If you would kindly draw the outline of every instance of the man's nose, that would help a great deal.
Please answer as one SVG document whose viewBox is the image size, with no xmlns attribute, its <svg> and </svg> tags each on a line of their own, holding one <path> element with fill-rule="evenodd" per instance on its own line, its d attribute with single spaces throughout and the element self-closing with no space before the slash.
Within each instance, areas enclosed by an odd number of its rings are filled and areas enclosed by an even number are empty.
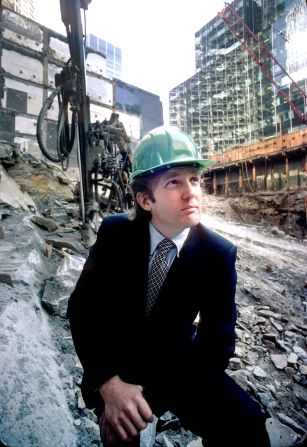
<svg viewBox="0 0 307 447">
<path fill-rule="evenodd" d="M 183 185 L 183 198 L 187 198 L 196 194 L 196 190 L 195 186 L 192 185 L 190 181 L 185 181 Z"/>
</svg>

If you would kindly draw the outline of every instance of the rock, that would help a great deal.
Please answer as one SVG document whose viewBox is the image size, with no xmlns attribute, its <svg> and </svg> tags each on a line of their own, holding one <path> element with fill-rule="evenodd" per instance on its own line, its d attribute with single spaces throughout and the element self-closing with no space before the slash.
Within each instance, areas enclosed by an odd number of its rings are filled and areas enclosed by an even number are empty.
<svg viewBox="0 0 307 447">
<path fill-rule="evenodd" d="M 82 417 L 81 420 L 85 430 L 92 436 L 90 437 L 96 438 L 98 441 L 100 438 L 100 430 L 98 424 L 95 422 L 94 422 L 86 417 Z"/>
<path fill-rule="evenodd" d="M 49 231 L 53 231 L 57 229 L 58 228 L 58 224 L 53 219 L 44 217 L 42 216 L 32 216 L 31 221 L 42 228 L 47 230 Z"/>
<path fill-rule="evenodd" d="M 273 355 L 273 353 L 270 357 L 276 368 L 280 370 L 284 369 L 287 365 L 287 357 L 284 355 Z"/>
<path fill-rule="evenodd" d="M 277 334 L 273 333 L 265 333 L 264 335 L 263 333 L 263 338 L 274 343 L 275 344 L 277 340 Z"/>
<path fill-rule="evenodd" d="M 301 365 L 300 364 L 299 369 L 301 373 L 301 374 L 306 375 L 307 375 L 307 365 Z"/>
<path fill-rule="evenodd" d="M 12 279 L 10 275 L 8 274 L 6 274 L 0 273 L 0 283 L 8 284 L 9 286 L 14 287 Z"/>
<path fill-rule="evenodd" d="M 197 439 L 193 440 L 187 444 L 187 447 L 202 447 L 203 445 L 202 440 L 199 436 Z"/>
<path fill-rule="evenodd" d="M 263 316 L 267 318 L 272 318 L 276 320 L 281 320 L 281 315 L 280 313 L 276 313 L 269 310 L 260 310 L 259 309 L 258 314 Z"/>
<path fill-rule="evenodd" d="M 298 355 L 294 353 L 292 353 L 288 356 L 287 360 L 288 364 L 294 365 L 296 364 L 298 359 Z"/>
<path fill-rule="evenodd" d="M 15 208 L 20 208 L 25 211 L 36 211 L 36 206 L 33 200 L 28 193 L 22 192 L 20 188 L 16 182 L 10 177 L 0 164 L 0 203 L 8 204 Z"/>
<path fill-rule="evenodd" d="M 238 358 L 231 358 L 229 361 L 228 369 L 229 368 L 231 370 L 238 370 L 242 368 L 242 363 L 240 359 Z"/>
<path fill-rule="evenodd" d="M 52 254 L 53 249 L 52 244 L 46 243 L 45 249 L 44 251 L 44 255 L 49 258 L 53 255 Z"/>
<path fill-rule="evenodd" d="M 297 432 L 302 434 L 306 433 L 305 432 L 304 428 L 292 419 L 286 415 L 282 413 L 278 413 L 278 412 L 276 413 L 280 421 L 291 427 Z"/>
<path fill-rule="evenodd" d="M 40 163 L 36 164 L 21 160 L 20 162 L 9 169 L 9 174 L 15 179 L 16 183 L 22 186 L 23 190 L 29 194 L 37 201 L 43 201 L 47 196 L 49 199 L 54 198 L 60 200 L 73 200 L 74 197 L 72 189 L 70 185 L 64 184 L 64 182 L 59 183 L 58 175 L 65 176 L 64 172 L 58 167 L 54 165 L 45 163 Z"/>
<path fill-rule="evenodd" d="M 268 432 L 270 440 L 271 447 L 292 447 L 296 441 L 298 437 L 296 433 L 290 428 L 282 424 L 277 419 L 273 418 L 268 418 L 266 422 L 266 428 Z"/>
<path fill-rule="evenodd" d="M 295 345 L 293 348 L 294 353 L 296 353 L 301 360 L 307 360 L 307 353 L 304 349 L 299 346 Z"/>
<path fill-rule="evenodd" d="M 258 395 L 261 401 L 261 402 L 264 406 L 265 407 L 270 409 L 275 408 L 278 404 L 276 400 L 276 399 L 273 398 L 270 393 L 264 392 L 259 392 Z"/>
<path fill-rule="evenodd" d="M 248 371 L 244 370 L 240 370 L 236 371 L 230 371 L 228 372 L 229 376 L 233 378 L 244 390 L 247 390 L 249 387 L 248 382 L 248 378 L 250 375 L 250 373 Z"/>
<path fill-rule="evenodd" d="M 80 254 L 85 252 L 85 247 L 78 241 L 72 231 L 71 233 L 66 232 L 59 228 L 58 230 L 51 235 L 51 234 L 46 235 L 45 238 L 46 243 L 50 244 L 54 247 L 60 250 L 64 248 L 70 250 L 75 253 Z"/>
<path fill-rule="evenodd" d="M 140 440 L 140 447 L 153 447 L 153 446 L 155 442 L 156 435 L 157 417 L 154 416 L 154 420 L 150 423 L 148 423 L 147 427 L 143 430 L 141 431 Z"/>
<path fill-rule="evenodd" d="M 252 371 L 255 377 L 263 379 L 264 378 L 267 376 L 267 373 L 261 368 L 259 366 L 255 366 Z"/>
</svg>

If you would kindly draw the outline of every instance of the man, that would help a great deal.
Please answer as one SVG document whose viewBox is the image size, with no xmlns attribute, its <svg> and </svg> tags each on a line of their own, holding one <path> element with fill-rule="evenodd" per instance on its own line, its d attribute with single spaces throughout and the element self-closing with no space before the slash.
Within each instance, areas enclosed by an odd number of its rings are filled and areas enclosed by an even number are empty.
<svg viewBox="0 0 307 447">
<path fill-rule="evenodd" d="M 269 447 L 269 440 L 265 428 L 265 419 L 258 404 L 225 373 L 229 359 L 234 355 L 236 311 L 235 302 L 236 274 L 235 266 L 236 248 L 232 243 L 201 224 L 202 202 L 200 171 L 211 163 L 199 157 L 195 144 L 188 135 L 176 128 L 160 127 L 149 132 L 136 147 L 132 163 L 131 185 L 135 204 L 135 217 L 119 214 L 104 219 L 76 287 L 70 298 L 68 311 L 75 348 L 84 368 L 82 391 L 86 406 L 96 409 L 103 439 L 109 445 L 132 444 L 154 415 L 158 416 L 169 410 L 179 418 L 184 426 L 202 437 L 205 446 Z M 196 331 L 194 323 L 199 315 Z"/>
</svg>

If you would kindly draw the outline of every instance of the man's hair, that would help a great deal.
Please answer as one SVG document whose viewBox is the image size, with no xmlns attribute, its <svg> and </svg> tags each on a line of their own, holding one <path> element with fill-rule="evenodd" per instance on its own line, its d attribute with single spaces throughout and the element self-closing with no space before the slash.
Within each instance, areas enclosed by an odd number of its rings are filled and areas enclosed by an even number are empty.
<svg viewBox="0 0 307 447">
<path fill-rule="evenodd" d="M 133 194 L 134 204 L 134 209 L 132 215 L 134 219 L 141 219 L 149 222 L 151 219 L 151 212 L 143 209 L 139 204 L 136 197 L 139 192 L 146 194 L 151 201 L 155 202 L 153 193 L 153 189 L 154 181 L 158 176 L 157 174 L 149 174 L 151 175 L 138 176 L 133 179 L 130 185 Z"/>
</svg>

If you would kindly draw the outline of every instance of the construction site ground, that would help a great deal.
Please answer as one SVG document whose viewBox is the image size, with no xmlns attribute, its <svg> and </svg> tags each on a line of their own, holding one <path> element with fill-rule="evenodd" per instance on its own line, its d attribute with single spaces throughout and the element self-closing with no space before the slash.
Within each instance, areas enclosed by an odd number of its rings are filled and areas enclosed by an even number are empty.
<svg viewBox="0 0 307 447">
<path fill-rule="evenodd" d="M 73 202 L 73 185 L 69 184 L 64 174 L 44 163 L 28 161 L 7 168 L 1 167 L 0 196 L 0 317 L 1 322 L 0 445 L 11 447 L 91 446 L 100 445 L 99 433 L 94 414 L 85 407 L 80 390 L 82 368 L 74 350 L 68 322 L 65 316 L 67 302 L 95 236 L 94 230 L 82 228 L 82 223 L 78 218 L 78 205 Z M 233 208 L 226 199 L 205 196 L 203 223 L 231 240 L 238 246 L 237 270 L 238 274 L 237 296 L 238 312 L 236 352 L 229 365 L 228 372 L 260 403 L 268 415 L 268 429 L 273 447 L 305 445 L 307 428 L 307 284 L 306 280 L 307 250 L 303 232 L 300 236 L 287 233 L 283 228 L 261 219 L 244 219 L 244 212 L 239 219 L 231 215 Z M 184 430 L 174 415 L 167 414 L 155 424 L 157 431 L 152 442 L 143 440 L 143 446 L 201 446 L 200 438 Z"/>
</svg>

